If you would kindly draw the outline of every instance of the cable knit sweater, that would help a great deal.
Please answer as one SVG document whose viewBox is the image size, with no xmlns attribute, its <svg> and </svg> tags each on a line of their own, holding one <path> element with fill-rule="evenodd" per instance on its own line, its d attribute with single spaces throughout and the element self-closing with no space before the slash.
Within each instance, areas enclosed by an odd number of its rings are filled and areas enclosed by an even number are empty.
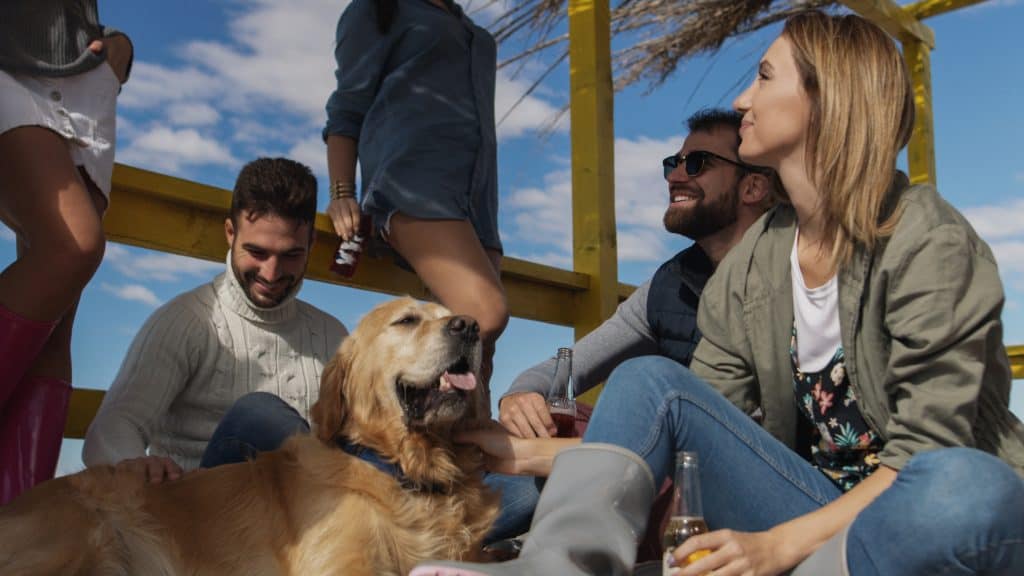
<svg viewBox="0 0 1024 576">
<path fill-rule="evenodd" d="M 113 463 L 147 454 L 169 456 L 186 470 L 196 469 L 207 444 L 223 415 L 240 396 L 257 390 L 277 394 L 308 419 L 309 410 L 318 397 L 320 373 L 348 331 L 337 319 L 306 303 L 292 297 L 274 308 L 266 309 L 253 306 L 228 266 L 228 270 L 209 283 L 177 297 L 156 311 L 138 333 L 87 434 L 82 457 L 87 466 Z"/>
</svg>

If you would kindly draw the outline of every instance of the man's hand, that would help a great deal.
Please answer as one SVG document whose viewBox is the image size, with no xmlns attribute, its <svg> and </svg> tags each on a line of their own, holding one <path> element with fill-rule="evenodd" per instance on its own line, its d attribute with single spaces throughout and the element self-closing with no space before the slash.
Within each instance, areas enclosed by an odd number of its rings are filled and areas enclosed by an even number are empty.
<svg viewBox="0 0 1024 576">
<path fill-rule="evenodd" d="M 124 84 L 127 80 L 129 65 L 132 59 L 133 48 L 131 43 L 128 38 L 122 35 L 115 35 L 108 38 L 91 42 L 88 49 L 97 54 L 106 48 L 106 60 L 111 67 L 121 84 Z"/>
<path fill-rule="evenodd" d="M 177 480 L 184 474 L 179 465 L 169 458 L 158 456 L 146 456 L 121 461 L 116 466 L 117 472 L 143 476 L 150 484 L 159 484 L 166 480 Z"/>
<path fill-rule="evenodd" d="M 523 392 L 506 395 L 499 403 L 499 419 L 502 425 L 513 435 L 523 438 L 541 437 L 546 438 L 554 436 L 557 430 L 544 397 L 534 392 Z"/>
</svg>

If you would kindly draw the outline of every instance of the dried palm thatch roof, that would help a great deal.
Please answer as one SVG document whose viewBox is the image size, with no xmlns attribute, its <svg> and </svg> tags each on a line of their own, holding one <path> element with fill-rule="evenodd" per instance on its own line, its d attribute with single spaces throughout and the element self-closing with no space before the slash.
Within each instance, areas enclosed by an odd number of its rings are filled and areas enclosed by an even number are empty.
<svg viewBox="0 0 1024 576">
<path fill-rule="evenodd" d="M 664 82 L 685 59 L 704 53 L 714 53 L 729 38 L 743 35 L 783 20 L 802 10 L 825 7 L 837 3 L 829 0 L 617 0 L 611 11 L 611 30 L 613 37 L 628 37 L 627 45 L 613 53 L 614 83 L 616 91 L 644 80 L 653 88 Z M 568 35 L 563 32 L 568 0 L 512 0 L 512 5 L 490 27 L 499 43 L 517 38 L 528 47 L 501 64 L 506 66 L 543 52 L 556 54 L 546 73 L 535 83 L 534 88 L 568 56 Z"/>
</svg>

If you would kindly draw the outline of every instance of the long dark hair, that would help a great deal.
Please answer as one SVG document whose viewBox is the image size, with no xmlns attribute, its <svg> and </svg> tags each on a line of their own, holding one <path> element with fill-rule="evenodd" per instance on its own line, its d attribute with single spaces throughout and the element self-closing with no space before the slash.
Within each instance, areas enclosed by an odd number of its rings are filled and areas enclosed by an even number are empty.
<svg viewBox="0 0 1024 576">
<path fill-rule="evenodd" d="M 394 19 L 394 16 L 397 10 L 397 0 L 374 0 L 377 11 L 377 20 L 378 28 L 381 34 L 387 34 Z"/>
</svg>

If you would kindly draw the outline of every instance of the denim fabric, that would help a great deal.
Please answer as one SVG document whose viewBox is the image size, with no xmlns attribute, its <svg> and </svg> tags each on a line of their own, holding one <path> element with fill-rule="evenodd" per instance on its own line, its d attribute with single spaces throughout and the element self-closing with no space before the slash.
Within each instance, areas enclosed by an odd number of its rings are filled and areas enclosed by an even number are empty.
<svg viewBox="0 0 1024 576">
<path fill-rule="evenodd" d="M 227 464 L 243 462 L 256 456 L 259 452 L 276 450 L 291 435 L 309 432 L 310 427 L 303 417 L 293 408 L 276 395 L 264 392 L 253 392 L 239 398 L 226 414 L 217 427 L 202 457 L 200 467 L 207 468 Z"/>
<path fill-rule="evenodd" d="M 483 544 L 489 544 L 497 541 L 522 535 L 529 530 L 539 497 L 543 480 L 528 476 L 517 476 L 498 474 L 487 474 L 484 479 L 484 484 L 493 490 L 500 491 L 501 499 L 501 511 L 493 527 L 485 539 Z"/>
<path fill-rule="evenodd" d="M 633 451 L 646 460 L 659 483 L 672 472 L 676 451 L 698 452 L 704 514 L 711 529 L 763 530 L 817 509 L 840 496 L 840 490 L 812 466 L 772 436 L 686 368 L 664 357 L 652 356 L 627 361 L 611 374 L 592 417 L 583 441 L 617 444 Z M 848 542 L 848 563 L 851 574 L 1024 574 L 1024 482 L 1002 461 L 973 449 L 946 449 L 914 455 L 892 486 L 861 513 L 852 525 Z"/>
<path fill-rule="evenodd" d="M 227 412 L 215 431 L 202 457 L 201 467 L 208 468 L 224 464 L 243 462 L 256 456 L 259 452 L 276 450 L 290 435 L 309 432 L 310 426 L 298 412 L 277 396 L 264 392 L 254 392 L 241 397 Z M 489 473 L 483 481 L 490 489 L 501 490 L 501 514 L 484 543 L 517 536 L 528 530 L 540 491 L 533 477 L 509 476 Z"/>
<path fill-rule="evenodd" d="M 447 2 L 448 11 L 427 0 L 398 0 L 393 22 L 385 34 L 378 29 L 376 3 L 372 0 L 353 0 L 341 15 L 335 35 L 336 87 L 326 103 L 327 120 L 322 136 L 341 135 L 357 140 L 362 190 L 362 210 L 371 216 L 376 229 L 386 228 L 390 216 L 396 211 L 420 219 L 469 219 L 484 247 L 501 251 L 497 217 L 498 204 L 495 111 L 496 43 L 488 31 L 472 22 L 457 4 Z"/>
<path fill-rule="evenodd" d="M 857 517 L 850 530 L 847 542 L 848 563 L 854 576 L 900 574 L 957 575 L 978 574 L 1007 576 L 1024 574 L 1024 482 L 1002 461 L 985 452 L 964 448 L 949 448 L 914 455 L 900 472 L 894 484 Z"/>
</svg>

